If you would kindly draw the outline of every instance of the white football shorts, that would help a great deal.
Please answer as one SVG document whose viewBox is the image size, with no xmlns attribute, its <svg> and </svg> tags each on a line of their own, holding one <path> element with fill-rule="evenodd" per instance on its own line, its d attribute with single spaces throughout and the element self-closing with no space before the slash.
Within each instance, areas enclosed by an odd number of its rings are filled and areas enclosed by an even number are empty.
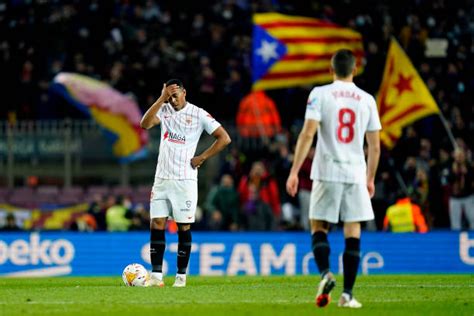
<svg viewBox="0 0 474 316">
<path fill-rule="evenodd" d="M 310 219 L 326 221 L 332 223 L 338 223 L 340 219 L 343 222 L 360 222 L 374 219 L 374 214 L 368 191 L 366 185 L 357 183 L 344 183 L 314 180 L 312 187 L 309 215 Z"/>
<path fill-rule="evenodd" d="M 150 217 L 155 218 L 172 217 L 176 223 L 194 223 L 197 203 L 197 193 L 198 189 L 196 180 L 186 179 L 187 180 L 164 179 L 157 178 L 152 189 L 150 201 Z"/>
</svg>

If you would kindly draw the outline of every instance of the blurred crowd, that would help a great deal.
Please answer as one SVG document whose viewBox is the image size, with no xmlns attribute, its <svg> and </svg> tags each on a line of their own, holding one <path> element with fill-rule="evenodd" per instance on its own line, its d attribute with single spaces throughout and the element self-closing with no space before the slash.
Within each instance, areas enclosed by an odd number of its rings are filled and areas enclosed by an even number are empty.
<svg viewBox="0 0 474 316">
<path fill-rule="evenodd" d="M 474 10 L 473 1 L 420 0 L 380 1 L 330 0 L 320 1 L 254 0 L 187 1 L 183 0 L 101 1 L 16 0 L 0 4 L 0 82 L 3 100 L 0 110 L 0 119 L 46 119 L 82 116 L 47 92 L 52 78 L 60 71 L 77 72 L 103 80 L 136 99 L 144 111 L 159 95 L 162 83 L 170 77 L 181 77 L 187 87 L 189 100 L 205 108 L 221 121 L 234 121 L 239 102 L 251 89 L 251 17 L 254 12 L 278 11 L 283 13 L 316 17 L 354 28 L 362 33 L 366 52 L 364 72 L 355 79 L 357 85 L 375 95 L 380 84 L 390 37 L 394 36 L 404 48 L 431 92 L 453 132 L 457 145 L 456 151 L 439 118 L 435 116 L 420 121 L 405 130 L 396 147 L 391 151 L 384 150 L 377 179 L 374 205 L 377 220 L 367 225 L 366 229 L 382 229 L 386 209 L 401 197 L 409 196 L 421 209 L 428 227 L 474 228 L 473 163 L 474 62 Z M 202 217 L 196 228 L 220 230 L 246 230 L 307 229 L 307 210 L 311 183 L 309 176 L 311 153 L 302 170 L 299 196 L 294 200 L 285 193 L 284 187 L 290 166 L 296 137 L 302 124 L 307 96 L 311 87 L 267 91 L 277 104 L 282 119 L 283 131 L 257 152 L 234 147 L 229 151 L 213 187 L 201 207 Z M 445 39 L 448 45 L 443 57 L 430 57 L 425 54 L 428 39 Z M 127 211 L 126 218 L 132 222 L 133 218 Z"/>
<path fill-rule="evenodd" d="M 295 199 L 286 193 L 285 185 L 293 157 L 286 144 L 276 141 L 268 152 L 247 156 L 235 148 L 228 152 L 217 175 L 215 183 L 201 199 L 196 212 L 196 222 L 193 226 L 193 230 L 230 231 L 274 231 L 309 230 L 308 212 L 312 182 L 310 178 L 311 166 L 315 148 L 311 149 L 300 171 L 299 191 Z M 390 217 L 397 213 L 401 205 L 409 204 L 408 216 L 412 216 L 414 220 L 410 231 L 426 232 L 435 228 L 449 228 L 453 230 L 474 229 L 473 194 L 472 186 L 474 181 L 473 167 L 465 150 L 460 147 L 456 149 L 452 158 L 448 150 L 441 149 L 439 157 L 433 158 L 424 151 L 430 152 L 430 141 L 422 139 L 418 156 L 408 156 L 399 170 L 395 169 L 393 163 L 387 163 L 382 160 L 380 172 L 376 180 L 376 194 L 372 201 L 375 213 L 375 220 L 364 224 L 367 230 L 388 230 L 397 231 L 396 222 Z M 89 206 L 86 212 L 72 216 L 64 228 L 76 231 L 124 231 L 149 229 L 149 204 L 130 189 L 127 194 L 119 195 L 97 193 L 83 198 L 89 201 Z M 19 230 L 21 226 L 15 220 L 12 212 L 6 218 L 4 230 Z M 170 220 L 168 227 L 169 231 L 176 232 L 176 224 Z M 259 155 L 267 157 L 258 160 Z"/>
</svg>

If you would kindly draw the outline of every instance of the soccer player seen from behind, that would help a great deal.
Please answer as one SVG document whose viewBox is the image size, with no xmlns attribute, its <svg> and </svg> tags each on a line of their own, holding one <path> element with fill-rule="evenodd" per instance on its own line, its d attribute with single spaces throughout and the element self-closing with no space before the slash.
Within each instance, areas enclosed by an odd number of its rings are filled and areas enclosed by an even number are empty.
<svg viewBox="0 0 474 316">
<path fill-rule="evenodd" d="M 206 160 L 219 152 L 232 141 L 225 129 L 209 114 L 204 110 L 186 101 L 186 92 L 181 81 L 177 79 L 173 79 L 164 84 L 160 96 L 144 115 L 141 121 L 141 128 L 149 129 L 161 123 L 161 138 L 157 165 L 154 182 L 151 192 L 150 205 L 150 253 L 152 268 L 150 286 L 164 286 L 162 266 L 165 247 L 165 228 L 168 217 L 173 217 L 178 226 L 177 272 L 173 287 L 184 287 L 186 283 L 186 272 L 190 255 L 192 241 L 190 227 L 195 220 L 195 214 L 198 196 L 197 175 L 197 170 Z M 216 141 L 202 153 L 195 156 L 196 148 L 201 135 L 204 130 L 215 137 Z"/>
<path fill-rule="evenodd" d="M 330 223 L 338 223 L 339 218 L 344 224 L 345 249 L 343 255 L 344 289 L 337 305 L 341 307 L 358 308 L 362 306 L 352 295 L 360 260 L 360 239 L 361 229 L 360 222 L 372 220 L 374 216 L 370 200 L 374 193 L 374 180 L 380 154 L 380 145 L 379 132 L 381 125 L 374 98 L 353 83 L 353 77 L 356 72 L 356 59 L 351 51 L 343 49 L 336 52 L 331 61 L 331 69 L 334 81 L 330 84 L 314 88 L 309 95 L 304 124 L 298 138 L 293 163 L 286 185 L 287 191 L 291 196 L 296 196 L 298 185 L 298 174 L 302 164 L 312 144 L 314 136 L 318 130 L 318 135 L 315 157 L 312 164 L 311 175 L 313 182 L 310 203 L 309 215 L 312 237 L 312 249 L 316 263 L 321 274 L 321 278 L 316 297 L 316 304 L 321 307 L 325 306 L 329 303 L 331 290 L 335 287 L 335 278 L 330 271 L 329 262 L 330 247 L 327 237 Z M 368 146 L 368 157 L 366 166 L 363 147 L 365 135 Z"/>
</svg>

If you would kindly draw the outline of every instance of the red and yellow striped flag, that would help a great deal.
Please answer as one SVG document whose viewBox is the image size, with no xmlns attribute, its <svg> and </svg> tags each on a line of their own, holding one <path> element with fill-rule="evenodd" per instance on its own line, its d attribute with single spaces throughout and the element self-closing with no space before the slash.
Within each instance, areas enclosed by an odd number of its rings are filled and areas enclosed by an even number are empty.
<svg viewBox="0 0 474 316">
<path fill-rule="evenodd" d="M 403 128 L 428 115 L 441 113 L 432 95 L 412 64 L 410 60 L 396 40 L 392 39 L 388 53 L 383 78 L 377 99 L 382 126 L 381 139 L 385 146 L 390 149 L 394 147 L 396 141 L 401 135 Z"/>
<path fill-rule="evenodd" d="M 309 84 L 330 82 L 332 78 L 330 71 L 330 59 L 335 52 L 340 49 L 351 49 L 356 56 L 358 65 L 360 66 L 364 52 L 361 34 L 349 28 L 344 28 L 330 22 L 312 18 L 285 15 L 277 13 L 263 13 L 253 15 L 254 28 L 253 33 L 253 90 L 284 88 Z M 363 70 L 359 68 L 359 73 Z"/>
</svg>

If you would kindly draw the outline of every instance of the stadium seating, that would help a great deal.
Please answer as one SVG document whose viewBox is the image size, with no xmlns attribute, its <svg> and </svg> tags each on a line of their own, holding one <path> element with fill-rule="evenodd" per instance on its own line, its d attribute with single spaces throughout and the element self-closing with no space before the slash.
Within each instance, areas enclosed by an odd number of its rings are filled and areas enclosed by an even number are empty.
<svg viewBox="0 0 474 316">
<path fill-rule="evenodd" d="M 119 196 L 126 196 L 130 198 L 134 204 L 142 203 L 146 206 L 149 202 L 151 187 L 148 185 L 134 187 L 128 186 L 109 187 L 105 186 L 92 186 L 85 188 L 77 186 L 62 188 L 55 186 L 38 186 L 37 188 L 23 187 L 19 187 L 12 189 L 4 188 L 0 188 L 0 204 L 9 204 L 20 207 L 32 208 L 41 207 L 41 205 L 70 205 L 84 203 L 90 203 L 100 198 L 104 198 L 110 195 Z"/>
</svg>

